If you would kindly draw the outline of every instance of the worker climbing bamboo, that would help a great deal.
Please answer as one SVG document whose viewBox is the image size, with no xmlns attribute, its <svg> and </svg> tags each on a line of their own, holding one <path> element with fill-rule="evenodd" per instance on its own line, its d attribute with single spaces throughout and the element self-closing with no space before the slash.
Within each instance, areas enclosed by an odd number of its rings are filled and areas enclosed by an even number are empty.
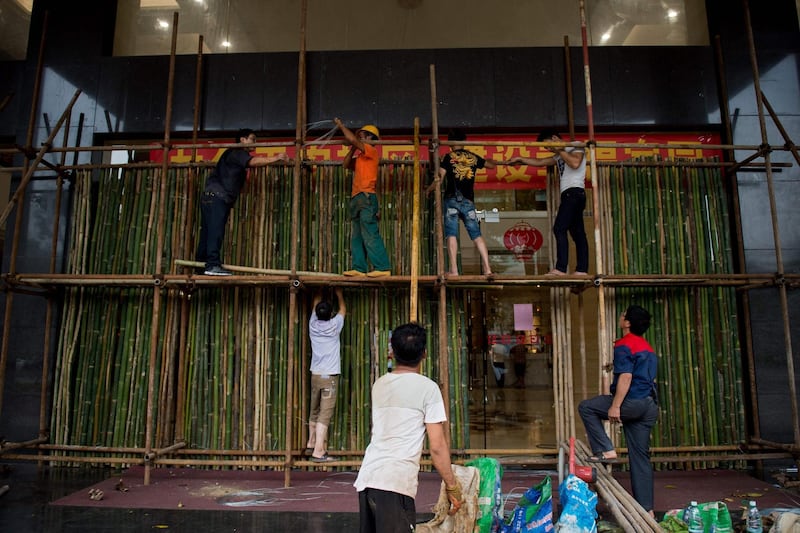
<svg viewBox="0 0 800 533">
<path fill-rule="evenodd" d="M 613 381 L 610 387 L 610 393 L 584 400 L 579 404 L 578 411 L 584 425 L 591 449 L 594 455 L 588 458 L 588 462 L 605 463 L 614 463 L 618 461 L 617 453 L 603 426 L 603 421 L 607 420 L 614 424 L 622 424 L 627 444 L 633 497 L 653 517 L 654 501 L 653 470 L 650 460 L 650 435 L 659 415 L 656 380 L 658 365 L 658 357 L 651 346 L 643 337 L 650 325 L 651 314 L 639 305 L 631 305 L 620 315 L 619 326 L 624 336 L 615 342 L 613 356 Z"/>
<path fill-rule="evenodd" d="M 379 206 L 376 193 L 379 163 L 379 154 L 372 142 L 379 140 L 380 134 L 376 126 L 369 124 L 364 126 L 355 134 L 343 124 L 339 118 L 335 118 L 335 122 L 343 134 L 350 148 L 343 161 L 343 167 L 354 171 L 349 208 L 351 223 L 351 268 L 342 273 L 346 276 L 364 276 L 375 277 L 390 276 L 391 266 L 384 243 L 380 235 L 378 226 L 379 214 Z M 367 263 L 371 263 L 373 270 L 369 271 Z"/>
<path fill-rule="evenodd" d="M 308 425 L 309 431 L 306 452 L 314 462 L 332 462 L 337 460 L 327 454 L 327 445 L 328 429 L 335 409 L 339 379 L 341 373 L 340 334 L 343 328 L 346 311 L 346 305 L 341 287 L 335 287 L 335 292 L 338 304 L 338 312 L 334 315 L 332 301 L 322 299 L 321 291 L 316 294 L 312 303 L 313 311 L 309 321 L 309 335 L 312 353 L 310 366 L 311 378 L 311 387 L 310 410 Z"/>
<path fill-rule="evenodd" d="M 547 275 L 563 276 L 567 273 L 569 249 L 567 235 L 568 231 L 575 244 L 577 260 L 576 268 L 572 275 L 581 276 L 588 276 L 588 244 L 583 219 L 583 213 L 586 204 L 585 183 L 586 158 L 583 147 L 576 143 L 571 146 L 556 145 L 546 147 L 554 155 L 543 158 L 533 158 L 515 157 L 510 160 L 509 164 L 522 164 L 532 166 L 556 166 L 559 174 L 560 202 L 553 228 L 556 244 L 556 259 L 554 267 Z M 541 132 L 537 138 L 537 142 L 546 142 L 563 143 L 560 136 L 555 130 L 549 129 Z"/>
<path fill-rule="evenodd" d="M 253 156 L 247 148 L 256 142 L 256 133 L 250 129 L 240 129 L 234 141 L 242 146 L 228 148 L 219 159 L 215 168 L 206 180 L 205 187 L 201 201 L 201 226 L 196 255 L 196 260 L 205 263 L 204 274 L 216 276 L 230 276 L 232 272 L 222 267 L 221 250 L 225 229 L 230 212 L 234 205 L 246 180 L 248 168 L 259 167 L 288 160 L 287 154 L 281 153 L 271 157 L 261 156 Z"/>
</svg>

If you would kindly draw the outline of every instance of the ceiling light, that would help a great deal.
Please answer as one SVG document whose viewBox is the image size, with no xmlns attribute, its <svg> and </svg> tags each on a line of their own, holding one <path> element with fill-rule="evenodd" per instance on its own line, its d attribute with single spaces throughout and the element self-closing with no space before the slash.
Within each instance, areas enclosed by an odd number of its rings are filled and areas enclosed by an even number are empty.
<svg viewBox="0 0 800 533">
<path fill-rule="evenodd" d="M 677 18 L 679 14 L 677 10 L 673 9 L 669 9 L 667 13 L 668 18 L 672 20 L 673 20 Z"/>
<path fill-rule="evenodd" d="M 230 42 L 226 40 L 221 43 L 221 46 L 227 48 L 231 47 L 231 42 Z"/>
<path fill-rule="evenodd" d="M 157 19 L 157 23 L 158 27 L 162 29 L 166 29 L 169 28 L 169 23 L 166 21 L 161 19 Z"/>
<path fill-rule="evenodd" d="M 611 30 L 606 31 L 601 37 L 601 42 L 604 43 L 608 41 L 610 39 L 611 35 Z"/>
</svg>

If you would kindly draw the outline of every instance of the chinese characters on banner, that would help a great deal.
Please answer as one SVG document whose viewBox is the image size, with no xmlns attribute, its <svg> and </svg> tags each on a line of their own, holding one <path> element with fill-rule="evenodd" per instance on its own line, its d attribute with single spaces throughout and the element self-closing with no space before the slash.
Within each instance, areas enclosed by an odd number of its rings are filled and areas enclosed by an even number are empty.
<svg viewBox="0 0 800 533">
<path fill-rule="evenodd" d="M 493 169 L 480 169 L 476 176 L 475 189 L 531 189 L 542 190 L 546 188 L 547 167 L 511 166 L 501 165 Z M 642 146 L 642 148 L 620 147 L 598 147 L 595 152 L 598 162 L 622 161 L 638 157 L 652 157 L 656 155 L 663 159 L 692 159 L 721 157 L 721 150 L 698 147 L 652 148 Z M 542 147 L 510 146 L 482 146 L 482 142 L 535 142 L 535 136 L 517 135 L 502 135 L 476 136 L 467 141 L 466 147 L 482 157 L 504 162 L 516 156 L 541 158 L 548 157 L 553 154 Z M 665 133 L 654 135 L 616 134 L 597 135 L 596 139 L 598 143 L 679 145 L 696 144 L 714 145 L 720 142 L 718 134 L 673 134 Z M 313 161 L 334 161 L 343 159 L 350 147 L 335 142 L 324 146 L 309 146 L 306 151 L 306 157 Z M 382 144 L 377 146 L 382 159 L 413 160 L 413 146 L 402 144 Z M 254 150 L 255 154 L 269 156 L 284 152 L 294 159 L 296 150 L 293 146 L 259 147 Z M 198 148 L 197 161 L 215 161 L 224 153 L 224 148 Z M 190 162 L 192 149 L 179 147 L 170 150 L 170 161 L 178 163 Z M 161 161 L 162 149 L 153 149 L 150 153 L 150 161 Z M 420 158 L 424 164 L 428 159 L 428 148 L 423 145 L 420 149 Z M 440 156 L 446 155 L 450 148 L 443 145 L 440 149 Z M 208 143 L 222 143 L 230 141 L 216 140 Z M 587 187 L 591 183 L 587 175 Z M 578 136 L 577 141 L 586 140 Z M 383 140 L 391 142 L 390 138 Z"/>
</svg>

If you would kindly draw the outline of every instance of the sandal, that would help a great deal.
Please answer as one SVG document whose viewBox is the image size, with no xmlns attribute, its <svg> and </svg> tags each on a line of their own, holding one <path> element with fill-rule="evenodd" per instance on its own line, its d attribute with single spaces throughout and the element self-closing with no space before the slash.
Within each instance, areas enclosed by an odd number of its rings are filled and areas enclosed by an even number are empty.
<svg viewBox="0 0 800 533">
<path fill-rule="evenodd" d="M 336 462 L 340 460 L 331 456 L 326 453 L 321 457 L 316 457 L 312 456 L 310 461 L 317 463 L 321 463 Z"/>
<path fill-rule="evenodd" d="M 587 458 L 587 462 L 592 463 L 611 464 L 615 464 L 621 461 L 616 457 L 606 457 L 606 452 L 601 452 L 600 454 L 591 456 Z"/>
</svg>

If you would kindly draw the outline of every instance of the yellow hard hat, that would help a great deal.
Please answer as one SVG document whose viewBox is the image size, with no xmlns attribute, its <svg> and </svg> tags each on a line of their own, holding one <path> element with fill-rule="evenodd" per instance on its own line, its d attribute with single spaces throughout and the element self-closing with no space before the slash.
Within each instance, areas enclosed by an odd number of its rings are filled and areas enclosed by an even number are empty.
<svg viewBox="0 0 800 533">
<path fill-rule="evenodd" d="M 369 133 L 376 137 L 378 139 L 380 139 L 380 135 L 379 130 L 376 126 L 371 124 L 367 124 L 362 127 L 359 131 L 364 131 Z"/>
</svg>

